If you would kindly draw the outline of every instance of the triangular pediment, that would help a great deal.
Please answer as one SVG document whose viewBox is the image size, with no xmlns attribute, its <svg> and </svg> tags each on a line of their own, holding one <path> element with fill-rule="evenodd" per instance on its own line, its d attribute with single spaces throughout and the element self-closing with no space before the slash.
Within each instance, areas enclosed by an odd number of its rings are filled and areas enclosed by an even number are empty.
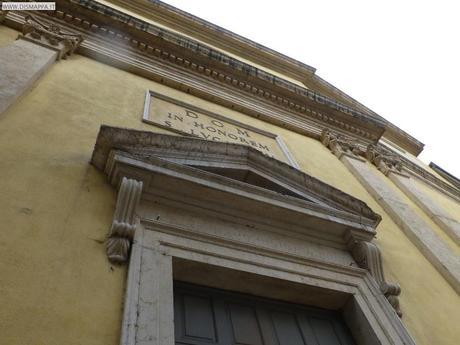
<svg viewBox="0 0 460 345">
<path fill-rule="evenodd" d="M 381 219 L 379 215 L 375 213 L 363 202 L 285 163 L 270 157 L 248 146 L 219 142 L 208 141 L 194 138 L 157 134 L 151 132 L 105 126 L 102 126 L 97 139 L 91 163 L 98 168 L 107 172 L 111 154 L 115 152 L 121 153 L 142 162 L 165 166 L 166 162 L 175 168 L 180 167 L 183 171 L 193 175 L 198 171 L 206 174 L 207 178 L 224 185 L 230 183 L 232 187 L 237 187 L 242 190 L 250 188 L 258 193 L 263 193 L 269 198 L 276 199 L 280 197 L 292 202 L 301 202 L 308 207 L 319 208 L 326 213 L 347 215 L 357 219 L 359 223 L 375 228 Z"/>
</svg>

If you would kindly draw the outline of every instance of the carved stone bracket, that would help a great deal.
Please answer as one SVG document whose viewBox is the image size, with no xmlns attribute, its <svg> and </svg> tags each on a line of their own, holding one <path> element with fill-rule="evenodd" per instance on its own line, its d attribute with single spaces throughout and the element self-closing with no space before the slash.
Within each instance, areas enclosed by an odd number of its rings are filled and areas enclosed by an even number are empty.
<svg viewBox="0 0 460 345">
<path fill-rule="evenodd" d="M 360 157 L 364 154 L 364 152 L 357 143 L 350 139 L 350 138 L 333 133 L 327 129 L 324 129 L 321 134 L 321 142 L 327 147 L 340 159 L 344 155 L 346 155 L 359 160 L 364 160 Z"/>
<path fill-rule="evenodd" d="M 132 240 L 133 240 L 134 234 L 136 228 L 135 213 L 136 208 L 139 202 L 142 191 L 143 183 L 135 180 L 123 177 L 119 191 L 115 213 L 107 243 L 107 254 L 110 261 L 114 263 L 123 263 L 127 261 Z"/>
<path fill-rule="evenodd" d="M 396 173 L 400 175 L 408 176 L 402 172 L 403 165 L 401 159 L 395 155 L 392 154 L 375 145 L 368 145 L 366 153 L 366 158 L 378 168 L 383 174 L 387 176 L 391 172 Z"/>
<path fill-rule="evenodd" d="M 355 260 L 361 268 L 368 270 L 378 283 L 381 291 L 395 310 L 398 316 L 402 318 L 402 313 L 400 309 L 398 296 L 400 295 L 401 289 L 399 285 L 387 283 L 384 276 L 381 253 L 379 249 L 374 243 L 363 241 L 355 242 L 352 248 L 352 254 Z"/>
<path fill-rule="evenodd" d="M 64 58 L 64 59 L 73 54 L 84 39 L 81 35 L 68 34 L 61 31 L 61 28 L 53 24 L 46 25 L 29 15 L 25 17 L 25 22 L 23 26 L 23 35 L 18 37 L 27 40 L 49 48 L 58 52 L 57 60 Z"/>
</svg>

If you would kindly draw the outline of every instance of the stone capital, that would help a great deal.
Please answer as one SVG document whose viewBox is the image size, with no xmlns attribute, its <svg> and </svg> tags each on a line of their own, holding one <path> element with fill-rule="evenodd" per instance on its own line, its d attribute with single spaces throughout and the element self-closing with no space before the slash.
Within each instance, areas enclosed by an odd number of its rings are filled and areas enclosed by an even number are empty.
<svg viewBox="0 0 460 345">
<path fill-rule="evenodd" d="M 365 153 L 359 146 L 352 138 L 347 137 L 334 133 L 327 129 L 324 129 L 321 134 L 321 142 L 335 155 L 340 159 L 344 155 L 360 160 L 364 160 L 360 157 Z"/>
<path fill-rule="evenodd" d="M 380 170 L 383 174 L 387 176 L 391 173 L 395 173 L 404 176 L 408 176 L 402 172 L 403 165 L 401 159 L 397 156 L 388 152 L 382 148 L 375 145 L 368 145 L 366 152 L 366 158 Z"/>
<path fill-rule="evenodd" d="M 54 24 L 50 24 L 48 25 L 41 22 L 32 16 L 29 15 L 25 17 L 25 20 L 22 31 L 24 33 L 17 38 L 30 41 L 37 44 L 53 50 L 57 52 L 57 60 L 64 59 L 73 54 L 83 40 L 83 36 L 79 35 L 64 33 L 60 27 Z"/>
</svg>

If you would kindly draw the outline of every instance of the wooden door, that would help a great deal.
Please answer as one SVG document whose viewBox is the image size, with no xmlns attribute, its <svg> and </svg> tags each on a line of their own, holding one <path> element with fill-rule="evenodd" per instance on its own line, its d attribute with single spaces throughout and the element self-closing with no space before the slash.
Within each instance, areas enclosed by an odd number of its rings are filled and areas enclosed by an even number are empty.
<svg viewBox="0 0 460 345">
<path fill-rule="evenodd" d="M 329 311 L 297 305 L 235 293 L 180 283 L 176 282 L 174 290 L 175 334 L 176 344 L 191 345 L 206 345 L 210 344 L 225 345 L 353 345 L 354 343 L 339 313 L 334 311 Z"/>
</svg>

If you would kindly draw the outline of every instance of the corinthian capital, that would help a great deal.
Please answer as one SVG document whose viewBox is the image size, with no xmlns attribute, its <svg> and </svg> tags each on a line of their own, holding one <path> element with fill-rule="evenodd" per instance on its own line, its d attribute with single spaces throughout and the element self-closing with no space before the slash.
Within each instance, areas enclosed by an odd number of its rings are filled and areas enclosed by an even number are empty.
<svg viewBox="0 0 460 345">
<path fill-rule="evenodd" d="M 31 41 L 38 44 L 59 52 L 57 59 L 66 58 L 74 53 L 83 40 L 83 36 L 72 34 L 62 32 L 61 28 L 53 24 L 46 25 L 30 15 L 25 17 L 25 22 L 23 26 L 23 35 L 19 37 L 19 38 Z"/>
<path fill-rule="evenodd" d="M 402 163 L 400 158 L 388 152 L 382 148 L 374 145 L 368 145 L 366 153 L 366 158 L 378 168 L 384 175 L 388 175 L 391 172 L 395 173 L 406 176 L 402 171 Z"/>
<path fill-rule="evenodd" d="M 324 129 L 321 134 L 321 141 L 323 145 L 327 147 L 340 159 L 344 155 L 361 160 L 360 156 L 364 153 L 359 146 L 357 142 L 350 138 L 334 133 L 327 129 Z"/>
</svg>

